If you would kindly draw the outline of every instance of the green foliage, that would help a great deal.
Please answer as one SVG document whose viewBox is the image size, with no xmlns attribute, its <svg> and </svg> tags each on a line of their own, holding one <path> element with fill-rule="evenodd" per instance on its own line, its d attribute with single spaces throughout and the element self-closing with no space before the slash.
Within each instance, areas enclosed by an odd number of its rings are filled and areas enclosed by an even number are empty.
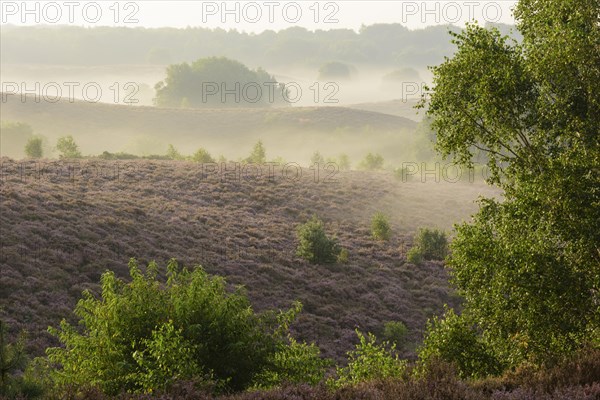
<svg viewBox="0 0 600 400">
<path fill-rule="evenodd" d="M 419 362 L 422 370 L 426 370 L 440 360 L 452 363 L 456 366 L 461 377 L 466 378 L 478 378 L 490 375 L 499 374 L 503 368 L 491 349 L 483 340 L 472 324 L 462 315 L 456 315 L 452 309 L 447 309 L 442 319 L 434 316 L 433 320 L 428 321 L 426 337 L 422 346 L 419 350 Z"/>
<path fill-rule="evenodd" d="M 386 340 L 400 348 L 404 346 L 408 332 L 408 329 L 404 323 L 400 321 L 389 321 L 385 323 L 384 328 L 383 335 Z"/>
<path fill-rule="evenodd" d="M 111 153 L 107 151 L 104 151 L 103 153 L 98 156 L 98 158 L 105 160 L 124 160 L 139 159 L 140 157 L 136 155 L 128 153 L 123 152 Z M 160 156 L 164 158 L 166 156 Z M 148 158 L 150 157 L 146 157 L 144 158 Z"/>
<path fill-rule="evenodd" d="M 171 144 L 169 144 L 168 147 L 166 154 L 166 157 L 171 160 L 183 160 L 186 158 Z"/>
<path fill-rule="evenodd" d="M 593 226 L 600 216 L 583 202 L 586 197 L 591 202 L 594 195 L 586 190 L 574 190 L 591 184 L 590 179 L 596 181 L 595 186 L 600 187 L 598 177 L 571 175 L 562 184 L 569 182 L 568 187 L 522 186 L 515 196 L 501 203 L 492 200 L 482 201 L 482 207 L 472 223 L 458 226 L 449 264 L 453 281 L 470 302 L 466 304 L 471 314 L 478 319 L 498 354 L 512 367 L 526 361 L 538 364 L 555 362 L 567 354 L 571 353 L 592 338 L 592 333 L 598 326 L 598 307 L 594 289 L 598 287 L 598 268 L 593 251 L 600 239 Z M 562 204 L 554 204 L 557 198 L 562 198 Z M 539 203 L 548 205 L 540 208 Z"/>
<path fill-rule="evenodd" d="M 248 158 L 244 162 L 255 164 L 262 164 L 266 163 L 266 151 L 262 141 L 260 139 L 254 146 L 252 151 Z"/>
<path fill-rule="evenodd" d="M 337 263 L 346 264 L 348 263 L 349 259 L 349 251 L 345 248 L 341 248 L 341 249 L 337 257 Z"/>
<path fill-rule="evenodd" d="M 327 369 L 332 363 L 332 361 L 321 357 L 319 348 L 313 344 L 299 343 L 289 335 L 288 338 L 289 344 L 281 345 L 279 349 L 273 356 L 270 367 L 256 376 L 254 389 L 269 389 L 280 386 L 287 383 L 316 385 L 323 381 Z"/>
<path fill-rule="evenodd" d="M 203 163 L 214 163 L 215 161 L 208 151 L 202 148 L 200 148 L 193 154 L 192 159 L 194 162 Z"/>
<path fill-rule="evenodd" d="M 410 169 L 406 168 L 399 167 L 393 170 L 395 178 L 401 181 L 401 182 L 405 182 L 412 181 L 413 179 L 413 174 L 412 176 Z"/>
<path fill-rule="evenodd" d="M 329 379 L 328 384 L 333 387 L 339 387 L 358 384 L 374 380 L 389 378 L 398 378 L 402 377 L 406 369 L 406 361 L 400 359 L 394 353 L 395 349 L 395 345 L 389 346 L 389 343 L 385 342 L 380 345 L 376 343 L 376 337 L 370 333 L 366 337 L 356 329 L 359 342 L 356 346 L 355 350 L 348 352 L 348 366 L 336 369 L 337 375 L 337 380 Z"/>
<path fill-rule="evenodd" d="M 59 138 L 56 145 L 56 150 L 60 153 L 59 156 L 62 159 L 81 158 L 81 154 L 78 146 L 71 135 L 70 135 Z"/>
<path fill-rule="evenodd" d="M 340 252 L 339 246 L 335 238 L 329 238 L 326 233 L 323 222 L 315 215 L 308 221 L 297 228 L 297 238 L 299 243 L 296 254 L 310 262 L 316 264 L 320 264 L 335 263 Z"/>
<path fill-rule="evenodd" d="M 390 239 L 392 233 L 388 218 L 387 216 L 380 212 L 377 212 L 373 217 L 371 223 L 371 231 L 372 237 L 377 240 L 381 240 L 386 241 Z"/>
<path fill-rule="evenodd" d="M 200 59 L 190 64 L 186 63 L 170 65 L 167 69 L 167 75 L 165 79 L 155 85 L 156 93 L 155 104 L 164 107 L 199 108 L 206 107 L 268 107 L 276 104 L 283 105 L 287 104 L 284 99 L 282 90 L 278 85 L 274 77 L 262 69 L 251 70 L 241 63 L 224 57 L 210 57 Z"/>
<path fill-rule="evenodd" d="M 23 333 L 14 343 L 8 342 L 7 325 L 0 319 L 0 395 L 14 395 L 20 392 L 19 383 L 17 378 L 12 374 L 25 366 L 27 360 L 25 352 L 25 337 Z"/>
<path fill-rule="evenodd" d="M 359 165 L 359 169 L 370 171 L 379 170 L 383 169 L 384 162 L 384 158 L 380 154 L 376 154 L 368 153 L 364 160 L 361 161 Z"/>
<path fill-rule="evenodd" d="M 192 270 L 180 269 L 174 260 L 169 261 L 166 284 L 157 280 L 158 266 L 150 262 L 144 275 L 133 258 L 130 262 L 131 283 L 124 283 L 111 272 L 103 273 L 101 297 L 97 298 L 85 291 L 74 312 L 80 318 L 81 332 L 63 320 L 60 329 L 49 329 L 65 347 L 47 349 L 49 361 L 59 366 L 53 373 L 53 380 L 59 388 L 68 385 L 97 387 L 107 394 L 115 394 L 122 391 L 135 392 L 147 392 L 166 389 L 177 380 L 192 380 L 206 384 L 213 382 L 224 390 L 242 390 L 250 386 L 257 372 L 266 369 L 275 352 L 280 349 L 290 323 L 295 314 L 267 312 L 258 315 L 253 311 L 247 298 L 241 288 L 229 294 L 222 278 L 209 276 L 200 266 Z"/>
<path fill-rule="evenodd" d="M 32 158 L 43 158 L 43 138 L 39 136 L 32 136 L 27 142 L 25 146 L 25 153 L 27 157 Z"/>
<path fill-rule="evenodd" d="M 600 310 L 598 303 L 600 288 L 600 231 L 597 226 L 600 219 L 600 144 L 597 139 L 600 128 L 600 31 L 597 1 L 547 1 L 521 0 L 515 10 L 519 30 L 523 33 L 523 44 L 512 43 L 498 32 L 471 25 L 453 39 L 458 49 L 453 57 L 434 69 L 434 86 L 427 109 L 437 135 L 436 146 L 441 155 L 451 155 L 464 166 L 471 166 L 480 152 L 487 158 L 492 182 L 504 189 L 503 200 L 484 199 L 472 223 L 458 226 L 449 261 L 453 281 L 466 299 L 465 310 L 477 323 L 488 343 L 505 365 L 513 367 L 527 361 L 536 365 L 554 363 L 592 339 L 600 326 Z"/>
<path fill-rule="evenodd" d="M 151 332 L 151 339 L 141 339 L 141 350 L 136 350 L 131 354 L 136 363 L 137 370 L 134 378 L 139 384 L 141 391 L 148 393 L 154 391 L 169 388 L 172 384 L 182 380 L 191 380 L 201 372 L 202 368 L 197 365 L 194 355 L 197 350 L 194 345 L 186 342 L 182 334 L 183 328 L 177 329 L 173 326 L 173 321 L 171 320 Z"/>
<path fill-rule="evenodd" d="M 421 228 L 417 233 L 415 237 L 415 246 L 419 248 L 424 258 L 428 260 L 444 260 L 448 253 L 448 242 L 445 232 L 435 229 Z"/>
<path fill-rule="evenodd" d="M 337 164 L 340 171 L 346 171 L 350 170 L 351 166 L 348 155 L 343 153 L 344 154 L 340 154 L 337 160 Z"/>
<path fill-rule="evenodd" d="M 424 258 L 423 253 L 420 247 L 416 246 L 415 246 L 408 250 L 406 257 L 408 262 L 416 265 L 420 265 L 423 262 Z"/>
</svg>

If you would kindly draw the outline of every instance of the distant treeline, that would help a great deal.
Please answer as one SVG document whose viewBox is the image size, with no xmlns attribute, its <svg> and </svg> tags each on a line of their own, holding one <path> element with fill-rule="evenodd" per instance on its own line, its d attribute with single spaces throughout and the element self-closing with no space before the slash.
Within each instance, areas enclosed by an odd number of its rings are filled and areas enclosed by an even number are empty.
<svg viewBox="0 0 600 400">
<path fill-rule="evenodd" d="M 310 31 L 300 27 L 293 27 L 277 32 L 269 30 L 256 34 L 223 29 L 191 28 L 182 29 L 170 28 L 148 29 L 144 28 L 106 27 L 89 28 L 68 26 L 52 26 L 18 27 L 9 25 L 3 26 L 0 42 L 2 50 L 2 62 L 16 64 L 25 63 L 63 65 L 154 64 L 168 64 L 192 61 L 202 57 L 223 56 L 236 59 L 252 66 L 268 65 L 272 66 L 319 67 L 327 62 L 334 61 L 381 66 L 405 66 L 422 67 L 441 63 L 444 56 L 450 56 L 454 48 L 449 39 L 448 30 L 458 31 L 456 26 L 434 26 L 418 30 L 410 30 L 400 24 L 376 24 L 369 26 L 364 26 L 357 32 L 350 29 L 319 30 Z M 508 25 L 495 25 L 505 34 L 513 27 Z"/>
</svg>

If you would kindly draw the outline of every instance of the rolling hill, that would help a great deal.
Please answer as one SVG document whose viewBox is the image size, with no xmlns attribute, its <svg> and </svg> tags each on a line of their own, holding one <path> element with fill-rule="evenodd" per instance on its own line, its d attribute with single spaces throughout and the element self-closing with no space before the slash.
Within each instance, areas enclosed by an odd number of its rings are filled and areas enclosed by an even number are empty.
<svg viewBox="0 0 600 400">
<path fill-rule="evenodd" d="M 201 146 L 207 148 L 214 154 L 225 154 L 229 159 L 244 156 L 259 138 L 279 156 L 298 161 L 298 157 L 306 160 L 314 151 L 330 149 L 336 153 L 345 152 L 351 156 L 364 157 L 365 150 L 379 152 L 388 158 L 399 152 L 391 149 L 391 143 L 397 150 L 406 147 L 416 126 L 415 122 L 409 119 L 375 112 L 338 107 L 300 107 L 245 109 L 174 109 L 151 107 L 142 107 L 78 101 L 71 103 L 66 98 L 53 104 L 45 101 L 36 102 L 33 97 L 27 97 L 23 102 L 19 96 L 9 96 L 2 106 L 2 119 L 25 122 L 32 126 L 35 132 L 44 135 L 52 142 L 63 135 L 73 135 L 85 154 L 98 154 L 104 151 L 125 151 L 137 153 L 164 153 L 169 142 L 191 153 Z"/>
<path fill-rule="evenodd" d="M 1 237 L 0 312 L 15 334 L 20 328 L 29 330 L 30 351 L 39 355 L 47 345 L 55 343 L 46 331 L 48 325 L 56 326 L 62 318 L 72 319 L 71 311 L 84 289 L 97 290 L 100 274 L 108 269 L 127 277 L 127 260 L 133 256 L 144 262 L 155 260 L 162 265 L 172 257 L 189 266 L 201 264 L 211 273 L 224 275 L 232 285 L 244 285 L 256 309 L 288 307 L 294 299 L 304 303 L 304 310 L 293 329 L 299 338 L 317 342 L 325 354 L 340 359 L 355 340 L 354 328 L 381 334 L 385 321 L 402 320 L 411 330 L 406 355 L 413 354 L 414 344 L 420 340 L 427 318 L 441 311 L 443 303 L 456 306 L 459 301 L 447 285 L 447 275 L 442 263 L 431 262 L 418 266 L 407 263 L 404 255 L 411 245 L 412 234 L 420 226 L 435 226 L 449 230 L 452 223 L 468 217 L 477 207 L 471 201 L 481 194 L 494 195 L 494 190 L 482 184 L 401 182 L 389 173 L 343 172 L 328 180 L 324 170 L 315 178 L 315 170 L 304 169 L 300 179 L 278 167 L 269 174 L 245 176 L 230 164 L 228 173 L 210 173 L 199 164 L 162 161 L 119 162 L 80 160 L 73 163 L 50 161 L 20 163 L 4 158 L 2 164 L 0 215 Z M 326 222 L 327 231 L 337 236 L 350 255 L 348 264 L 311 265 L 296 256 L 295 226 L 306 221 L 315 213 Z M 370 238 L 370 218 L 378 210 L 390 215 L 394 234 L 389 242 L 378 242 Z"/>
</svg>

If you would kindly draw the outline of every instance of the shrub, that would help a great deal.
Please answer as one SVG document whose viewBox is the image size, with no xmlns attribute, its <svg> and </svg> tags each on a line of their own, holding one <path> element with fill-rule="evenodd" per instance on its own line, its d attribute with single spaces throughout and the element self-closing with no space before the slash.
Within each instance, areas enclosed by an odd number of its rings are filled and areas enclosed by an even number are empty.
<svg viewBox="0 0 600 400">
<path fill-rule="evenodd" d="M 340 155 L 337 162 L 339 169 L 343 171 L 347 171 L 350 170 L 351 166 L 348 155 L 346 154 L 340 154 Z"/>
<path fill-rule="evenodd" d="M 335 263 L 340 252 L 340 249 L 336 239 L 328 237 L 325 231 L 323 222 L 315 215 L 307 222 L 297 228 L 297 236 L 299 243 L 297 250 L 297 255 L 314 264 Z"/>
<path fill-rule="evenodd" d="M 502 366 L 496 357 L 478 333 L 472 323 L 464 315 L 458 315 L 451 309 L 447 309 L 442 319 L 435 317 L 427 323 L 427 331 L 423 345 L 418 351 L 420 367 L 426 370 L 433 364 L 440 360 L 454 364 L 462 378 L 477 378 L 502 373 Z"/>
<path fill-rule="evenodd" d="M 261 389 L 267 389 L 276 387 L 286 384 L 300 384 L 305 383 L 313 386 L 318 384 L 323 381 L 327 368 L 332 364 L 331 360 L 321 358 L 319 348 L 313 344 L 299 343 L 292 337 L 288 336 L 289 344 L 281 345 L 279 350 L 274 355 L 272 361 L 272 366 L 257 375 L 254 388 Z"/>
<path fill-rule="evenodd" d="M 183 160 L 186 158 L 171 144 L 169 144 L 167 150 L 166 157 L 171 160 Z"/>
<path fill-rule="evenodd" d="M 39 136 L 32 136 L 27 142 L 25 146 L 25 153 L 27 157 L 32 158 L 43 158 L 43 139 Z"/>
<path fill-rule="evenodd" d="M 123 392 L 147 392 L 167 389 L 176 381 L 196 380 L 202 382 L 215 382 L 218 388 L 226 390 L 242 390 L 250 386 L 257 372 L 268 368 L 275 352 L 283 346 L 291 318 L 295 318 L 295 312 L 255 314 L 241 288 L 228 294 L 224 278 L 209 276 L 200 266 L 193 270 L 180 269 L 175 260 L 169 261 L 166 284 L 157 281 L 158 267 L 150 262 L 144 275 L 141 271 L 133 258 L 129 265 L 132 282 L 126 283 L 115 277 L 112 271 L 102 275 L 101 298 L 97 299 L 85 291 L 74 312 L 80 319 L 81 332 L 63 320 L 59 329 L 49 329 L 58 338 L 64 347 L 47 349 L 49 360 L 60 367 L 51 374 L 57 387 L 80 386 L 94 386 L 109 394 Z"/>
<path fill-rule="evenodd" d="M 407 261 L 410 263 L 417 265 L 421 264 L 423 261 L 423 255 L 422 250 L 418 247 L 412 247 L 407 253 Z"/>
<path fill-rule="evenodd" d="M 391 228 L 387 217 L 383 213 L 377 212 L 373 217 L 371 223 L 371 232 L 374 239 L 386 241 L 390 239 L 391 235 Z"/>
<path fill-rule="evenodd" d="M 414 172 L 404 167 L 399 167 L 394 170 L 394 174 L 395 178 L 396 178 L 402 182 L 406 182 L 411 181 L 413 180 Z"/>
<path fill-rule="evenodd" d="M 103 153 L 98 156 L 98 158 L 105 160 L 124 160 L 139 159 L 140 157 L 136 155 L 128 153 L 122 152 L 115 153 L 111 153 L 107 151 L 104 151 Z"/>
<path fill-rule="evenodd" d="M 349 259 L 349 253 L 347 249 L 343 248 L 342 248 L 339 253 L 337 257 L 337 262 L 343 264 L 344 264 L 348 263 Z"/>
<path fill-rule="evenodd" d="M 13 374 L 26 365 L 25 342 L 25 338 L 23 334 L 13 343 L 8 343 L 7 327 L 4 322 L 0 319 L 0 395 L 13 396 L 19 393 L 18 381 Z"/>
<path fill-rule="evenodd" d="M 81 154 L 78 146 L 71 135 L 63 137 L 59 138 L 57 142 L 56 149 L 60 153 L 59 156 L 62 160 L 62 158 L 68 159 L 71 158 L 81 158 Z"/>
<path fill-rule="evenodd" d="M 407 334 L 408 334 L 408 329 L 404 323 L 400 321 L 390 321 L 385 323 L 383 335 L 386 340 L 400 348 L 404 346 Z"/>
<path fill-rule="evenodd" d="M 354 350 L 348 352 L 348 366 L 341 368 L 337 367 L 337 380 L 330 379 L 328 382 L 330 386 L 339 387 L 350 385 L 355 385 L 369 381 L 388 378 L 398 378 L 402 376 L 406 369 L 406 360 L 401 360 L 394 353 L 395 349 L 395 345 L 389 346 L 388 341 L 380 345 L 376 344 L 376 337 L 370 332 L 366 337 L 356 329 L 359 341 Z"/>
<path fill-rule="evenodd" d="M 407 254 L 407 260 L 412 263 L 417 264 L 421 263 L 424 260 L 443 260 L 448 254 L 448 241 L 445 233 L 442 231 L 434 229 L 423 228 L 419 230 L 415 236 L 415 244 L 413 248 L 411 248 Z"/>
<path fill-rule="evenodd" d="M 214 163 L 215 161 L 208 151 L 202 148 L 201 148 L 196 151 L 192 157 L 193 162 L 204 163 Z"/>
<path fill-rule="evenodd" d="M 364 160 L 359 164 L 359 168 L 364 170 L 371 171 L 383 169 L 384 159 L 380 154 L 376 154 L 368 153 Z"/>
<path fill-rule="evenodd" d="M 264 164 L 266 161 L 266 151 L 264 146 L 261 140 L 259 140 L 255 145 L 249 157 L 245 160 L 247 163 L 260 164 Z"/>
</svg>

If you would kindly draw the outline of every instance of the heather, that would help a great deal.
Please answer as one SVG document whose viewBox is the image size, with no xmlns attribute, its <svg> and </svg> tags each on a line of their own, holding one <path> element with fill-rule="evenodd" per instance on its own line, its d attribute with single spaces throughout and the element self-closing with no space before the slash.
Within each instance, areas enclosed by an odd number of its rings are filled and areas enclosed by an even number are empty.
<svg viewBox="0 0 600 400">
<path fill-rule="evenodd" d="M 301 179 L 283 178 L 279 169 L 270 180 L 266 169 L 262 179 L 250 174 L 246 179 L 230 164 L 231 171 L 211 172 L 200 163 L 138 160 L 116 161 L 97 160 L 21 162 L 3 159 L 3 177 L 1 186 L 2 266 L 0 293 L 4 306 L 1 312 L 14 337 L 24 328 L 29 332 L 28 351 L 33 355 L 41 355 L 46 347 L 57 344 L 45 329 L 65 318 L 72 322 L 71 311 L 85 288 L 97 293 L 101 274 L 110 269 L 120 278 L 128 276 L 127 261 L 134 256 L 144 265 L 153 260 L 162 265 L 175 256 L 184 266 L 202 265 L 207 272 L 224 276 L 231 285 L 244 285 L 255 309 L 286 308 L 298 299 L 305 309 L 291 328 L 299 340 L 317 343 L 327 357 L 341 359 L 355 340 L 354 328 L 381 334 L 387 321 L 402 321 L 409 329 L 405 356 L 411 357 L 424 329 L 427 318 L 441 311 L 444 303 L 458 306 L 458 299 L 448 287 L 446 273 L 440 262 L 427 262 L 418 267 L 406 262 L 405 254 L 412 246 L 412 233 L 420 226 L 438 226 L 447 230 L 453 222 L 464 218 L 475 209 L 472 200 L 482 193 L 495 194 L 494 190 L 479 184 L 400 182 L 389 173 L 341 172 L 329 181 L 324 173 L 316 182 L 313 170 L 304 169 Z M 329 234 L 336 235 L 340 245 L 348 251 L 348 262 L 314 266 L 296 255 L 298 244 L 294 228 L 308 221 L 315 213 L 322 219 Z M 370 217 L 378 211 L 385 211 L 394 229 L 390 241 L 376 241 L 370 235 Z"/>
</svg>

